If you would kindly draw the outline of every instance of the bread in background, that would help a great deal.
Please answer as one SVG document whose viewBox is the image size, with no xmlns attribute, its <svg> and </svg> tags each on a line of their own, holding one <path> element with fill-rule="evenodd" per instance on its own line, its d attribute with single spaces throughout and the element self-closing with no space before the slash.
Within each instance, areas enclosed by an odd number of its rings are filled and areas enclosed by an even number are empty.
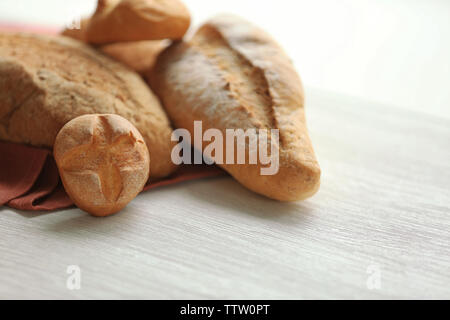
<svg viewBox="0 0 450 320">
<path fill-rule="evenodd" d="M 190 12 L 181 0 L 99 0 L 96 11 L 91 18 L 87 26 L 85 35 L 87 42 L 94 44 L 104 44 L 117 42 L 170 39 L 175 40 L 182 39 L 190 25 Z"/>
</svg>

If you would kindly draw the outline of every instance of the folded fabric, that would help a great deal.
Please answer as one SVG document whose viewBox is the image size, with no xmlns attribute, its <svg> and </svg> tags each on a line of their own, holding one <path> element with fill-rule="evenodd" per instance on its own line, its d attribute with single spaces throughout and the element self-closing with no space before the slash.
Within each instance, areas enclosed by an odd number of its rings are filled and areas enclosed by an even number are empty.
<svg viewBox="0 0 450 320">
<path fill-rule="evenodd" d="M 61 183 L 57 167 L 50 150 L 18 144 L 3 142 L 0 141 L 0 206 L 7 206 L 21 210 L 36 211 L 45 211 L 66 208 L 74 205 L 66 193 Z M 143 191 L 191 180 L 225 175 L 224 171 L 215 166 L 197 165 L 186 165 L 181 167 L 174 174 L 167 178 L 157 181 L 149 181 Z"/>
</svg>

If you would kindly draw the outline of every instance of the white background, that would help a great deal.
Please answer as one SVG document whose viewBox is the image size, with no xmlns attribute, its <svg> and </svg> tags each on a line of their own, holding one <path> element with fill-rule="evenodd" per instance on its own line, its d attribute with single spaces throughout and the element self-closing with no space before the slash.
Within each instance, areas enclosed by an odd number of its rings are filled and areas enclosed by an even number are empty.
<svg viewBox="0 0 450 320">
<path fill-rule="evenodd" d="M 410 108 L 450 118 L 450 1 L 442 0 L 346 0 L 342 1 L 324 0 L 313 1 L 291 0 L 185 0 L 194 18 L 194 27 L 216 13 L 229 12 L 243 16 L 268 30 L 285 48 L 294 61 L 307 88 L 315 88 L 349 95 L 387 104 Z M 76 16 L 89 14 L 95 7 L 96 0 L 0 0 L 0 21 L 8 21 L 62 26 Z"/>
</svg>

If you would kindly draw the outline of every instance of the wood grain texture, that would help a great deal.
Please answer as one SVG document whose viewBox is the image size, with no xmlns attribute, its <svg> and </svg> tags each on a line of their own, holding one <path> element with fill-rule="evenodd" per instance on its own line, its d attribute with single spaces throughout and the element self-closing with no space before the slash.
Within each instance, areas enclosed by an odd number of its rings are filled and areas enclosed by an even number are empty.
<svg viewBox="0 0 450 320">
<path fill-rule="evenodd" d="M 122 213 L 106 219 L 93 218 L 75 209 L 46 214 L 26 213 L 0 207 L 0 298 L 244 298 L 248 299 L 259 298 L 450 298 L 450 120 L 433 115 L 368 102 L 310 89 L 307 93 L 307 115 L 310 131 L 323 172 L 322 188 L 316 196 L 304 202 L 294 203 L 279 203 L 251 193 L 229 178 L 202 180 L 159 189 L 139 196 Z M 70 291 L 66 287 L 67 265 L 79 265 L 82 273 L 81 290 Z M 374 264 L 381 270 L 381 289 L 367 289 L 367 267 Z"/>
</svg>

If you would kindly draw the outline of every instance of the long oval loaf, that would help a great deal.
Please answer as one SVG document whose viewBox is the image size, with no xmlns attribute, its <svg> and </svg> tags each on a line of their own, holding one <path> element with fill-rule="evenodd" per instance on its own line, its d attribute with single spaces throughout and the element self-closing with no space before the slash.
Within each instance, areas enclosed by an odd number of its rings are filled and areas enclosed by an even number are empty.
<svg viewBox="0 0 450 320">
<path fill-rule="evenodd" d="M 69 121 L 83 114 L 118 114 L 131 122 L 141 133 L 149 149 L 152 159 L 150 171 L 153 178 L 168 176 L 176 168 L 171 159 L 171 152 L 173 145 L 170 140 L 172 130 L 168 119 L 157 98 L 140 76 L 120 63 L 116 62 L 82 43 L 62 36 L 49 36 L 15 33 L 0 33 L 0 140 L 52 148 L 59 130 Z"/>
<path fill-rule="evenodd" d="M 222 164 L 221 166 L 243 185 L 254 191 L 274 199 L 289 201 L 304 199 L 313 195 L 319 189 L 321 172 L 313 150 L 307 130 L 304 111 L 304 93 L 300 79 L 290 60 L 280 46 L 269 36 L 260 29 L 237 17 L 228 15 L 221 15 L 203 25 L 189 42 L 180 42 L 173 45 L 163 52 L 159 58 L 155 68 L 148 76 L 153 88 L 165 107 L 169 116 L 176 127 L 188 129 L 194 136 L 194 121 L 202 120 L 203 130 L 218 128 L 225 137 L 227 129 L 279 129 L 279 171 L 274 175 L 261 175 L 261 164 Z"/>
</svg>

